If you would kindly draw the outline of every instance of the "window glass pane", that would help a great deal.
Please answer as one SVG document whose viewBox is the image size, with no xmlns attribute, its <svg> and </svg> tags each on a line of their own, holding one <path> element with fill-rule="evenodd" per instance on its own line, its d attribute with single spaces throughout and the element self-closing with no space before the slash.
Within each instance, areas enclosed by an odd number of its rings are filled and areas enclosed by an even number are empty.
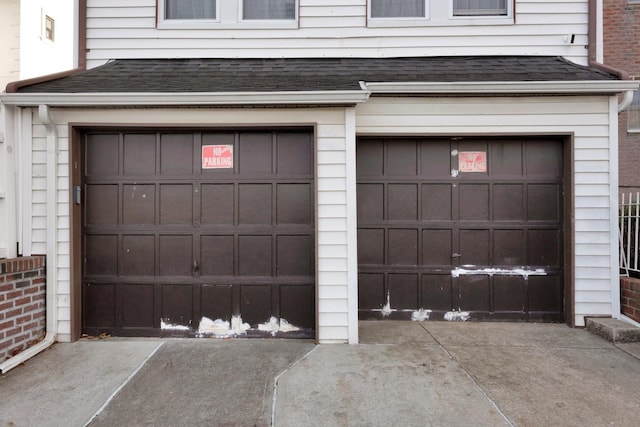
<svg viewBox="0 0 640 427">
<path fill-rule="evenodd" d="M 454 16 L 472 16 L 489 15 L 493 16 L 500 15 L 507 15 L 507 0 L 453 0 L 453 12 Z"/>
<path fill-rule="evenodd" d="M 296 4 L 295 0 L 243 0 L 243 19 L 249 20 L 253 19 L 258 20 L 294 20 L 296 15 L 295 10 Z"/>
<path fill-rule="evenodd" d="M 166 9 L 165 10 L 165 19 L 216 19 L 216 0 L 165 0 Z"/>
<path fill-rule="evenodd" d="M 640 131 L 640 90 L 635 91 L 633 100 L 631 105 L 628 110 L 628 129 L 635 131 Z"/>
<path fill-rule="evenodd" d="M 425 0 L 371 0 L 371 18 L 388 18 L 411 17 L 425 17 Z"/>
</svg>

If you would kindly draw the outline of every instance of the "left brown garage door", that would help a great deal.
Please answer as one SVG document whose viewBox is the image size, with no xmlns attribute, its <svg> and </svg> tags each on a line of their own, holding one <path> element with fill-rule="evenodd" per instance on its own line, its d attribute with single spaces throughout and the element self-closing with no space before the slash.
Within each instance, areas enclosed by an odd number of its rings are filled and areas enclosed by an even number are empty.
<svg viewBox="0 0 640 427">
<path fill-rule="evenodd" d="M 88 132 L 82 135 L 84 204 L 83 209 L 83 265 L 82 296 L 83 332 L 90 334 L 106 333 L 122 336 L 152 336 L 174 334 L 196 335 L 204 317 L 205 332 L 230 333 L 242 331 L 250 335 L 281 334 L 286 324 L 289 336 L 313 336 L 315 319 L 314 166 L 312 132 L 304 130 L 282 131 L 210 132 Z"/>
</svg>

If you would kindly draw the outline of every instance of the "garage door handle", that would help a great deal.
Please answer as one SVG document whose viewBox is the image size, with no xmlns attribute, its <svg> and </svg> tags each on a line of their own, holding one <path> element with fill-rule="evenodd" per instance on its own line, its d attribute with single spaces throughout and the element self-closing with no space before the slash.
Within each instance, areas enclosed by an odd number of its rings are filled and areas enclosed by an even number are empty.
<svg viewBox="0 0 640 427">
<path fill-rule="evenodd" d="M 197 260 L 194 260 L 193 263 L 193 272 L 194 274 L 198 274 L 199 272 L 199 264 Z"/>
</svg>

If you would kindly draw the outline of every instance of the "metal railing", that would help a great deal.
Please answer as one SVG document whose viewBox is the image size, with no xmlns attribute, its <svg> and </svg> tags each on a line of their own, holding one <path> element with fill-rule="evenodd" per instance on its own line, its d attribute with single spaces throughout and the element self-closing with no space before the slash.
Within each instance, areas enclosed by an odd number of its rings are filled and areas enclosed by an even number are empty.
<svg viewBox="0 0 640 427">
<path fill-rule="evenodd" d="M 620 256 L 620 266 L 621 274 L 629 276 L 631 272 L 636 273 L 640 273 L 639 264 L 639 249 L 640 211 L 640 192 L 634 194 L 630 193 L 621 195 L 621 200 L 619 208 L 619 234 Z"/>
</svg>

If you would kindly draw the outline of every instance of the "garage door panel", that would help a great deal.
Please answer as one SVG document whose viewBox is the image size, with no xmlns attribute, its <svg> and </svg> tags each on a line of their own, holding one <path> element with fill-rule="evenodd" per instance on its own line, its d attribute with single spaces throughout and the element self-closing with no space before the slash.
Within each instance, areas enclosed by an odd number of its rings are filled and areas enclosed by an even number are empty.
<svg viewBox="0 0 640 427">
<path fill-rule="evenodd" d="M 87 144 L 90 144 L 91 149 L 86 151 L 85 166 L 85 174 L 88 176 L 116 176 L 119 172 L 119 134 L 92 134 L 87 137 Z"/>
<path fill-rule="evenodd" d="M 85 246 L 88 254 L 85 258 L 85 268 L 86 274 L 90 276 L 95 275 L 100 275 L 105 276 L 112 275 L 116 275 L 118 270 L 118 237 L 115 235 L 91 235 L 85 237 Z"/>
<path fill-rule="evenodd" d="M 280 175 L 307 175 L 313 173 L 313 141 L 311 137 L 308 133 L 282 133 L 277 135 L 277 173 Z"/>
<path fill-rule="evenodd" d="M 171 184 L 160 184 L 160 221 L 161 225 L 192 225 L 194 216 L 193 213 L 193 186 L 186 184 L 175 185 Z"/>
<path fill-rule="evenodd" d="M 254 235 L 243 235 L 239 237 L 239 247 L 238 251 L 239 265 L 239 276 L 272 276 L 272 236 Z"/>
<path fill-rule="evenodd" d="M 524 230 L 518 229 L 520 230 L 494 230 L 493 235 L 493 265 L 500 266 L 521 266 L 526 264 L 525 241 L 525 235 Z"/>
<path fill-rule="evenodd" d="M 385 229 L 358 229 L 358 260 L 359 264 L 384 264 L 385 233 Z"/>
<path fill-rule="evenodd" d="M 358 274 L 358 303 L 360 308 L 368 310 L 380 309 L 385 303 L 385 297 L 384 284 L 385 278 L 384 274 L 379 273 L 377 274 Z"/>
<path fill-rule="evenodd" d="M 490 305 L 491 300 L 490 277 L 484 274 L 480 274 L 476 275 L 466 275 L 460 276 L 458 280 L 459 290 L 459 306 L 461 311 L 470 311 L 489 312 L 491 308 Z"/>
<path fill-rule="evenodd" d="M 155 249 L 155 235 L 123 235 L 122 240 L 121 265 L 120 274 L 124 276 L 154 276 L 155 272 L 155 262 L 156 258 Z"/>
<path fill-rule="evenodd" d="M 528 219 L 531 221 L 548 221 L 557 222 L 561 219 L 560 206 L 560 188 L 558 184 L 530 184 L 527 191 L 528 207 Z"/>
<path fill-rule="evenodd" d="M 420 305 L 421 308 L 433 310 L 448 311 L 454 307 L 453 303 L 452 278 L 450 275 L 436 274 L 423 274 L 421 278 L 421 291 L 422 299 Z"/>
<path fill-rule="evenodd" d="M 234 223 L 235 213 L 235 195 L 234 184 L 203 184 L 201 187 L 201 209 L 200 216 L 201 224 L 206 225 L 222 224 L 231 225 Z"/>
<path fill-rule="evenodd" d="M 202 235 L 200 241 L 200 274 L 203 276 L 234 276 L 235 254 L 235 240 L 233 235 Z"/>
<path fill-rule="evenodd" d="M 123 308 L 123 324 L 129 327 L 155 328 L 154 303 L 154 284 L 127 284 L 122 286 Z"/>
<path fill-rule="evenodd" d="M 422 213 L 421 217 L 422 221 L 450 221 L 452 218 L 452 188 L 450 184 L 424 184 L 421 186 L 422 196 L 421 194 Z"/>
<path fill-rule="evenodd" d="M 452 169 L 451 160 L 451 149 L 448 141 L 440 140 L 435 141 L 424 141 L 420 143 L 420 176 L 427 178 L 441 178 L 450 175 Z"/>
<path fill-rule="evenodd" d="M 463 221 L 476 221 L 483 220 L 485 221 L 489 219 L 489 184 L 459 184 L 459 219 Z"/>
<path fill-rule="evenodd" d="M 528 264 L 533 265 L 542 266 L 561 267 L 561 255 L 560 251 L 562 235 L 560 230 L 556 229 L 546 230 L 529 230 L 527 239 L 528 251 Z"/>
<path fill-rule="evenodd" d="M 392 177 L 397 177 L 401 176 L 408 177 L 415 176 L 417 172 L 417 145 L 415 141 L 399 141 L 387 145 L 387 152 L 385 166 L 386 166 L 385 175 Z"/>
<path fill-rule="evenodd" d="M 489 158 L 490 170 L 491 177 L 518 177 L 522 176 L 523 170 L 523 161 L 522 144 L 518 141 L 506 140 L 508 141 L 494 141 L 492 145 Z"/>
<path fill-rule="evenodd" d="M 554 274 L 550 274 L 546 276 L 532 276 L 528 277 L 527 290 L 527 295 L 530 311 L 539 312 L 561 312 L 563 305 L 563 294 L 560 276 Z"/>
<path fill-rule="evenodd" d="M 562 176 L 562 158 L 561 145 L 550 143 L 544 140 L 538 141 L 528 141 L 525 148 L 525 167 L 526 175 L 532 177 L 540 176 L 547 177 L 558 178 Z"/>
<path fill-rule="evenodd" d="M 313 257 L 314 251 L 312 245 L 312 238 L 307 235 L 279 235 L 277 238 L 277 247 L 276 262 L 277 270 L 276 274 L 279 276 L 301 276 L 312 277 L 314 268 Z"/>
<path fill-rule="evenodd" d="M 272 222 L 272 184 L 239 184 L 239 224 L 265 224 L 270 225 Z"/>
<path fill-rule="evenodd" d="M 401 220 L 416 221 L 418 214 L 418 184 L 388 184 L 388 216 L 389 220 Z"/>
<path fill-rule="evenodd" d="M 383 156 L 384 144 L 380 141 L 367 141 L 357 145 L 357 172 L 358 176 L 367 177 L 381 177 L 384 173 L 384 167 Z"/>
<path fill-rule="evenodd" d="M 125 134 L 123 138 L 124 149 L 123 162 L 125 175 L 154 175 L 156 172 L 156 135 L 152 134 Z"/>
<path fill-rule="evenodd" d="M 311 184 L 277 184 L 277 209 L 276 218 L 278 224 L 300 224 L 309 225 L 313 223 L 311 205 L 313 190 Z"/>
<path fill-rule="evenodd" d="M 116 325 L 115 318 L 116 296 L 116 284 L 87 283 L 83 283 L 83 323 L 85 327 L 94 328 L 114 328 Z"/>
<path fill-rule="evenodd" d="M 193 265 L 193 237 L 189 235 L 161 235 L 159 238 L 159 268 L 161 276 L 191 276 Z"/>
<path fill-rule="evenodd" d="M 253 175 L 270 174 L 273 172 L 273 136 L 271 132 L 259 133 L 241 133 L 239 136 L 239 170 L 241 174 Z"/>
<path fill-rule="evenodd" d="M 452 247 L 452 230 L 428 229 L 424 229 L 422 232 L 422 265 L 443 266 L 452 266 L 452 256 L 453 252 Z"/>
<path fill-rule="evenodd" d="M 192 175 L 194 170 L 193 134 L 189 133 L 184 134 L 162 134 L 160 141 L 160 174 L 169 176 L 174 175 Z"/>
<path fill-rule="evenodd" d="M 493 219 L 497 221 L 521 221 L 525 220 L 524 213 L 524 184 L 495 184 L 492 189 L 492 203 Z"/>
<path fill-rule="evenodd" d="M 486 229 L 461 229 L 459 232 L 459 244 L 460 264 L 481 265 L 488 265 L 490 261 L 490 231 Z"/>
<path fill-rule="evenodd" d="M 314 306 L 315 294 L 313 285 L 280 285 L 280 317 L 296 327 L 308 329 L 314 328 L 315 324 L 315 314 Z"/>
<path fill-rule="evenodd" d="M 202 316 L 206 317 L 212 320 L 221 319 L 230 319 L 233 314 L 232 285 L 208 285 L 204 284 L 201 288 L 200 308 Z"/>
<path fill-rule="evenodd" d="M 240 309 L 243 322 L 253 326 L 263 323 L 268 322 L 272 313 L 272 294 L 271 286 L 263 285 L 242 285 L 240 288 Z"/>
<path fill-rule="evenodd" d="M 85 196 L 88 207 L 85 211 L 85 221 L 86 225 L 117 225 L 119 216 L 118 213 L 119 202 L 118 197 L 118 185 L 87 185 L 85 188 Z"/>
<path fill-rule="evenodd" d="M 384 218 L 384 184 L 357 184 L 357 214 L 359 222 L 369 222 L 382 221 Z"/>
<path fill-rule="evenodd" d="M 388 229 L 388 265 L 418 265 L 418 230 L 412 229 Z"/>
<path fill-rule="evenodd" d="M 189 325 L 193 323 L 193 290 L 191 285 L 187 284 L 163 284 L 161 287 L 161 313 L 160 317 L 167 323 L 179 325 Z"/>
<path fill-rule="evenodd" d="M 389 299 L 390 305 L 392 309 L 418 309 L 418 274 L 389 274 L 388 281 Z"/>
<path fill-rule="evenodd" d="M 493 276 L 493 285 L 494 305 L 493 310 L 497 312 L 524 312 L 526 303 L 525 298 L 525 286 L 524 279 L 519 276 Z"/>
<path fill-rule="evenodd" d="M 149 184 L 129 184 L 123 186 L 122 204 L 123 214 L 123 223 L 127 225 L 155 225 L 156 221 L 156 202 L 155 185 Z"/>
</svg>

